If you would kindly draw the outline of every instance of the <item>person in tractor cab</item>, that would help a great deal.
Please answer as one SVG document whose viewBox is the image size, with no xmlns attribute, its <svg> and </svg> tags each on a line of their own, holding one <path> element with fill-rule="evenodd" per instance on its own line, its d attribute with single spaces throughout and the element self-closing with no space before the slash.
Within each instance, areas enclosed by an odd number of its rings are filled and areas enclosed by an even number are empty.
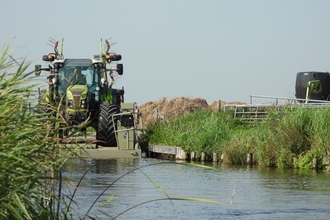
<svg viewBox="0 0 330 220">
<path fill-rule="evenodd" d="M 83 73 L 82 75 L 81 67 L 76 67 L 74 70 L 72 84 L 85 85 L 86 85 L 86 77 Z"/>
</svg>

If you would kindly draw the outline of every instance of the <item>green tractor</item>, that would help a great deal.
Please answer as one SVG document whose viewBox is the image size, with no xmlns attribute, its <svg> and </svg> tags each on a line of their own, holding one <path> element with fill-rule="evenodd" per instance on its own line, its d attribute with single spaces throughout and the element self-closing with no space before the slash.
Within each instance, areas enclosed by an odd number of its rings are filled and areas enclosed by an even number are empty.
<svg viewBox="0 0 330 220">
<path fill-rule="evenodd" d="M 63 40 L 62 38 L 60 51 L 57 49 L 59 42 L 54 40 L 54 53 L 50 53 L 42 57 L 43 61 L 49 62 L 48 68 L 42 68 L 40 64 L 35 66 L 35 72 L 36 76 L 40 75 L 41 71 L 48 71 L 48 88 L 41 91 L 39 88 L 39 97 L 38 102 L 44 112 L 50 111 L 54 115 L 60 115 L 63 121 L 61 128 L 61 137 L 66 138 L 72 129 L 78 129 L 86 133 L 87 126 L 95 129 L 96 133 L 96 146 L 113 147 L 117 147 L 123 149 L 134 149 L 138 148 L 136 131 L 137 127 L 139 115 L 138 109 L 135 103 L 124 103 L 124 89 L 116 89 L 112 88 L 114 81 L 114 76 L 123 75 L 123 64 L 116 64 L 116 68 L 111 68 L 111 62 L 121 60 L 121 55 L 110 52 L 110 44 L 106 39 L 105 42 L 106 49 L 103 53 L 103 42 L 100 38 L 100 55 L 97 55 L 92 58 L 64 58 L 63 53 Z"/>
</svg>

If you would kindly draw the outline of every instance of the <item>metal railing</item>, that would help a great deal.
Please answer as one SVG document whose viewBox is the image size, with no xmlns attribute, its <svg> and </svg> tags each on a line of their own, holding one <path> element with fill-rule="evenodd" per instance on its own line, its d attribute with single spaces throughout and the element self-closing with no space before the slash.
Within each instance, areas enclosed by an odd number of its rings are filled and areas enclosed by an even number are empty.
<svg viewBox="0 0 330 220">
<path fill-rule="evenodd" d="M 326 107 L 330 107 L 330 101 L 324 100 L 310 100 L 294 98 L 268 96 L 254 95 L 250 95 L 250 104 L 229 104 L 224 106 L 224 110 L 229 109 L 234 109 L 234 118 L 238 118 L 243 121 L 259 121 L 264 119 L 267 117 L 268 111 L 271 107 L 271 109 L 279 110 L 285 107 L 294 108 L 300 107 L 301 108 L 309 108 Z"/>
<path fill-rule="evenodd" d="M 293 104 L 330 104 L 330 101 L 324 100 L 315 100 L 311 99 L 305 100 L 307 99 L 294 98 L 282 97 L 270 96 L 254 95 L 250 95 L 250 104 L 267 104 L 281 105 L 286 104 L 284 105 Z"/>
</svg>

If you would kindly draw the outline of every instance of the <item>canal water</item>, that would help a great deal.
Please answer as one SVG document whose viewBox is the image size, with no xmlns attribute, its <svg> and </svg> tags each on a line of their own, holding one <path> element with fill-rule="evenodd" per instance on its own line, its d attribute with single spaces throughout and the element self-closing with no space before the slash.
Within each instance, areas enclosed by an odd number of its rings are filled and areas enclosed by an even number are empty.
<svg viewBox="0 0 330 220">
<path fill-rule="evenodd" d="M 217 164 L 183 163 L 146 158 L 147 159 L 111 159 L 107 160 L 77 159 L 68 162 L 63 171 L 63 177 L 67 179 L 64 186 L 66 193 L 74 193 L 74 185 L 80 184 L 74 196 L 74 202 L 71 206 L 75 215 L 75 219 L 109 219 L 116 217 L 116 219 L 196 219 L 330 219 L 330 172 L 303 170 L 284 170 L 268 168 L 241 166 L 229 166 Z M 191 197 L 199 201 L 186 200 Z"/>
</svg>

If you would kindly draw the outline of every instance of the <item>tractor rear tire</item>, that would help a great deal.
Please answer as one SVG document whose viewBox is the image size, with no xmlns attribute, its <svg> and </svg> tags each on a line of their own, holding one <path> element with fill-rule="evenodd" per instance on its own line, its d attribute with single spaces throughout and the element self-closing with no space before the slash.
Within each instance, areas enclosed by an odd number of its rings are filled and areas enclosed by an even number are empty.
<svg viewBox="0 0 330 220">
<path fill-rule="evenodd" d="M 119 105 L 111 104 L 105 102 L 100 104 L 100 108 L 98 122 L 98 127 L 96 135 L 97 141 L 97 145 L 108 147 L 117 147 L 117 144 L 115 131 L 117 124 L 117 118 L 116 116 L 112 117 L 114 114 L 118 114 L 120 111 Z"/>
</svg>

